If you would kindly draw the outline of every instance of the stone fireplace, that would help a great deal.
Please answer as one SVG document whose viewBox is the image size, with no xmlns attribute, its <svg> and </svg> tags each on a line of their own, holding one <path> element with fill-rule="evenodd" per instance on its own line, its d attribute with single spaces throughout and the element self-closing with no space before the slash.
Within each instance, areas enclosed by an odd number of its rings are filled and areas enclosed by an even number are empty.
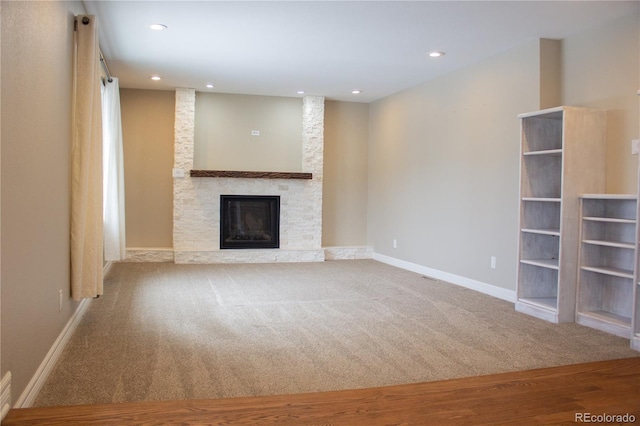
<svg viewBox="0 0 640 426">
<path fill-rule="evenodd" d="M 303 118 L 301 141 L 303 154 L 302 163 L 302 173 L 266 173 L 222 171 L 215 173 L 193 173 L 195 101 L 195 89 L 176 89 L 175 121 L 173 250 L 175 263 L 219 263 L 325 261 L 325 255 L 322 246 L 322 194 L 323 160 L 324 97 L 307 96 L 302 99 Z M 241 195 L 259 197 L 267 195 L 280 197 L 279 247 L 245 250 L 221 250 L 221 199 L 222 195 Z"/>
</svg>

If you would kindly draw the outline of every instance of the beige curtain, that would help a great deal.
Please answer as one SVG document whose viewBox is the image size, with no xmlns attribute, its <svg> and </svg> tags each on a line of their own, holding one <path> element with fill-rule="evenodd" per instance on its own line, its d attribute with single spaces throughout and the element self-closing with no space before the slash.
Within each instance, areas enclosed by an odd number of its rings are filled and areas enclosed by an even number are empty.
<svg viewBox="0 0 640 426">
<path fill-rule="evenodd" d="M 71 191 L 71 276 L 72 298 L 76 300 L 98 296 L 103 293 L 103 228 L 102 205 L 102 144 L 100 71 L 97 29 L 97 24 L 94 16 L 77 16 L 76 20 L 75 47 L 73 133 L 72 150 Z"/>
</svg>

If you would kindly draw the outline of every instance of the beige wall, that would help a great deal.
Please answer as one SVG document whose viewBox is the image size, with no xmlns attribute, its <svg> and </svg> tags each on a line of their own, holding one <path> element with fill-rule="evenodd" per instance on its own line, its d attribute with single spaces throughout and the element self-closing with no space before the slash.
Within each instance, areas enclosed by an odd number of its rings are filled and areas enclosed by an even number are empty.
<svg viewBox="0 0 640 426">
<path fill-rule="evenodd" d="M 173 180 L 172 175 L 174 147 L 174 133 L 175 93 L 171 91 L 120 89 L 125 170 L 126 245 L 130 248 L 140 247 L 151 248 L 172 248 L 173 206 Z"/>
<path fill-rule="evenodd" d="M 636 193 L 637 179 L 638 155 L 631 155 L 631 140 L 639 137 L 639 115 L 637 90 L 640 89 L 640 65 L 639 61 L 640 47 L 640 11 L 605 25 L 565 38 L 562 43 L 563 53 L 563 104 L 608 109 L 606 191 L 610 193 Z"/>
<path fill-rule="evenodd" d="M 195 124 L 194 169 L 256 171 L 302 171 L 302 99 L 297 98 L 211 93 L 196 92 Z M 260 131 L 260 136 L 252 136 L 252 130 Z"/>
<path fill-rule="evenodd" d="M 561 40 L 540 39 L 540 108 L 542 109 L 554 107 L 562 105 L 561 96 L 562 92 L 561 88 L 562 80 L 562 44 Z"/>
<path fill-rule="evenodd" d="M 323 207 L 323 247 L 342 246 L 366 246 L 367 166 L 368 122 L 369 104 L 341 102 L 326 100 L 325 108 Z"/>
<path fill-rule="evenodd" d="M 539 109 L 541 100 L 540 71 L 541 42 L 534 41 L 474 65 L 373 103 L 370 107 L 369 182 L 368 191 L 368 241 L 378 253 L 508 289 L 515 289 L 518 205 L 519 125 L 517 114 Z M 490 269 L 490 256 L 497 256 L 497 269 Z M 397 249 L 392 248 L 392 239 L 397 239 Z"/>
<path fill-rule="evenodd" d="M 80 2 L 2 2 L 1 33 L 1 114 L 2 126 L 1 181 L 2 229 L 1 242 L 2 264 L 1 277 L 2 375 L 11 370 L 13 402 L 19 397 L 78 305 L 70 299 L 69 230 L 71 119 L 73 16 L 84 12 Z M 62 309 L 58 310 L 58 292 L 61 288 L 65 294 Z"/>
</svg>

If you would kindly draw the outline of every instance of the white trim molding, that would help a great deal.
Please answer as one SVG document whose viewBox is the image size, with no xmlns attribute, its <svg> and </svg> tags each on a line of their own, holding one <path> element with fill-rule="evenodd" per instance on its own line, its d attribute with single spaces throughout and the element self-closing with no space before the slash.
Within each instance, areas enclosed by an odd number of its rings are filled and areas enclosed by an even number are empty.
<svg viewBox="0 0 640 426">
<path fill-rule="evenodd" d="M 16 402 L 13 408 L 27 408 L 31 407 L 41 389 L 57 362 L 70 338 L 73 334 L 90 304 L 93 299 L 86 298 L 81 301 L 76 310 L 50 349 L 32 378 Z"/>
<path fill-rule="evenodd" d="M 112 261 L 107 261 L 103 266 L 103 279 L 107 277 L 113 266 L 114 262 Z"/>
<path fill-rule="evenodd" d="M 374 252 L 373 259 L 403 269 L 454 284 L 510 302 L 516 303 L 516 292 L 489 284 L 427 267 Z"/>
</svg>

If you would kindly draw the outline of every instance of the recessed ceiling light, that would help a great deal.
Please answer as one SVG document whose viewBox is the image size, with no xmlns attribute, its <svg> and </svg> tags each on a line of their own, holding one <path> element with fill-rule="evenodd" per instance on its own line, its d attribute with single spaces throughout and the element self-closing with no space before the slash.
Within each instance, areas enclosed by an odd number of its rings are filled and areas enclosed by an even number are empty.
<svg viewBox="0 0 640 426">
<path fill-rule="evenodd" d="M 214 85 L 211 83 L 209 83 L 205 85 L 207 86 L 205 87 L 210 88 L 214 88 Z"/>
<path fill-rule="evenodd" d="M 352 90 L 352 92 L 350 93 L 354 94 L 358 94 L 362 93 L 362 91 L 357 89 L 356 90 Z"/>
<path fill-rule="evenodd" d="M 155 23 L 157 24 L 152 24 L 150 25 L 150 29 L 154 30 L 159 31 L 166 29 L 167 29 L 167 26 L 163 24 L 161 24 Z"/>
<path fill-rule="evenodd" d="M 298 89 L 297 94 L 303 94 L 306 92 L 303 90 L 299 90 Z"/>
<path fill-rule="evenodd" d="M 162 79 L 159 75 L 153 75 L 149 77 L 151 78 L 149 79 L 156 81 L 158 81 Z"/>
<path fill-rule="evenodd" d="M 428 53 L 429 57 L 435 58 L 444 56 L 445 54 L 444 52 L 438 51 L 433 51 Z"/>
</svg>

